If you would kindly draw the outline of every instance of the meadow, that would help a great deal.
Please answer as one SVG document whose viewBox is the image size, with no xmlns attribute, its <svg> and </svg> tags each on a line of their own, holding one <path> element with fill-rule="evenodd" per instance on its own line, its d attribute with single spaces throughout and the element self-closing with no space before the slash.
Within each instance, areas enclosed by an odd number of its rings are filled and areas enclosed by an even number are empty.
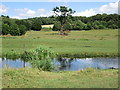
<svg viewBox="0 0 120 90">
<path fill-rule="evenodd" d="M 37 47 L 41 45 L 46 46 L 53 50 L 54 52 L 66 57 L 113 57 L 117 57 L 118 55 L 118 30 L 100 30 L 80 31 L 71 31 L 68 36 L 66 36 L 58 35 L 58 32 L 46 30 L 46 32 L 44 29 L 40 31 L 28 31 L 25 35 L 21 36 L 9 36 L 11 35 L 2 36 L 2 47 L 3 53 L 2 51 L 3 57 L 7 55 L 11 57 L 12 56 L 17 57 L 17 54 L 22 54 L 25 50 L 29 50 L 34 49 Z M 2 80 L 2 84 L 3 88 L 118 88 L 118 69 L 114 69 L 102 70 L 98 69 L 88 68 L 84 70 L 76 71 L 67 71 L 51 72 L 39 70 L 36 68 L 31 68 L 25 67 L 27 68 L 21 68 L 17 69 L 11 68 L 3 68 L 2 71 L 2 76 L 3 76 Z"/>
<path fill-rule="evenodd" d="M 69 71 L 53 72 L 49 72 L 41 71 L 37 69 L 27 68 L 14 69 L 10 68 L 4 68 L 2 72 L 3 74 L 3 83 L 2 81 L 3 88 L 118 88 L 118 70 L 111 70 L 113 69 L 105 70 L 97 70 L 90 68 L 84 69 L 86 70 L 76 71 Z"/>
<path fill-rule="evenodd" d="M 68 36 L 64 36 L 58 35 L 58 32 L 56 31 L 43 31 L 45 30 L 37 31 L 28 31 L 25 35 L 21 36 L 9 36 L 11 35 L 2 36 L 2 53 L 4 57 L 6 54 L 10 54 L 13 52 L 20 54 L 27 50 L 33 49 L 40 45 L 46 46 L 50 48 L 54 51 L 60 55 L 68 57 L 104 57 L 114 57 L 118 56 L 118 30 L 113 30 L 107 29 L 109 30 L 99 30 L 81 31 L 71 31 Z"/>
</svg>

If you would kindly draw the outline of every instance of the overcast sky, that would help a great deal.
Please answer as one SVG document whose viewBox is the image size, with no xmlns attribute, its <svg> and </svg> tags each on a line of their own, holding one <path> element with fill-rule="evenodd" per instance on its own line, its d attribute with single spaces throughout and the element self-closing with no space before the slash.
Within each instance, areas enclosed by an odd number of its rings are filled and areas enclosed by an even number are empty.
<svg viewBox="0 0 120 90">
<path fill-rule="evenodd" d="M 77 12 L 73 15 L 76 16 L 88 16 L 86 17 L 90 16 L 95 15 L 99 13 L 100 14 L 105 13 L 109 14 L 118 13 L 118 4 L 117 0 L 116 2 L 68 2 L 65 0 L 64 2 L 60 2 L 60 0 L 51 0 L 51 2 L 2 2 L 2 4 L 0 4 L 0 14 L 3 15 L 7 15 L 11 17 L 12 18 L 16 18 L 20 19 L 27 18 L 36 17 L 45 16 L 49 16 L 53 15 L 52 9 L 57 6 L 59 6 L 64 5 L 69 7 L 76 11 Z M 55 1 L 58 1 L 56 2 L 52 2 Z"/>
</svg>

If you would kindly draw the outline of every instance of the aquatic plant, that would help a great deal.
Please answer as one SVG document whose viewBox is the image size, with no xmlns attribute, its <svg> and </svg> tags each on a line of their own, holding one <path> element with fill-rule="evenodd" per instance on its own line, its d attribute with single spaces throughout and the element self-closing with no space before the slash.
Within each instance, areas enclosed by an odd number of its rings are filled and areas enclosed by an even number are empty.
<svg viewBox="0 0 120 90">
<path fill-rule="evenodd" d="M 13 59 L 14 60 L 20 58 L 21 54 L 20 56 L 20 53 L 18 53 L 15 51 L 10 51 L 8 52 L 7 52 L 3 54 L 2 53 L 2 58 Z"/>
<path fill-rule="evenodd" d="M 23 51 L 25 52 L 21 55 L 21 59 L 22 59 L 26 62 L 27 61 L 31 61 L 29 62 L 33 65 L 32 66 L 36 68 L 37 67 L 39 69 L 41 69 L 45 71 L 51 71 L 53 68 L 52 61 L 55 56 L 54 52 L 50 49 L 44 46 L 39 46 L 39 47 L 33 50 L 27 51 Z"/>
</svg>

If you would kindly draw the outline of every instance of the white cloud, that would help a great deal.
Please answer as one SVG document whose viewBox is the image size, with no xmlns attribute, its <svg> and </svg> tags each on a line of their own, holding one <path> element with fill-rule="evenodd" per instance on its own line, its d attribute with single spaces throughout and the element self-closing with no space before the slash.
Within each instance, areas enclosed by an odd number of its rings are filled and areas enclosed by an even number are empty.
<svg viewBox="0 0 120 90">
<path fill-rule="evenodd" d="M 45 16 L 43 17 L 49 16 L 54 14 L 50 11 L 46 11 L 45 9 L 41 8 L 36 10 L 32 10 L 27 8 L 22 8 L 24 9 L 17 9 L 13 10 L 18 14 L 18 16 L 14 16 L 14 18 L 19 18 L 17 19 L 21 18 L 25 18 L 36 17 Z"/>
<path fill-rule="evenodd" d="M 93 15 L 106 13 L 107 14 L 111 14 L 118 13 L 118 2 L 114 2 L 116 3 L 109 3 L 108 5 L 104 5 L 98 8 L 91 8 L 91 9 L 80 12 L 74 14 L 74 16 L 87 16 L 88 17 Z"/>
<path fill-rule="evenodd" d="M 118 13 L 118 2 L 114 2 L 116 3 L 110 3 L 107 5 L 102 5 L 101 7 L 97 8 L 92 8 L 81 12 L 77 12 L 72 16 L 87 16 L 88 17 L 93 15 L 106 13 L 109 14 Z M 16 16 L 12 16 L 12 18 L 16 18 L 20 19 L 25 18 L 40 17 L 40 16 L 43 17 L 54 15 L 55 14 L 51 11 L 48 11 L 42 8 L 40 8 L 36 10 L 32 10 L 27 8 L 22 8 L 24 9 L 15 9 L 14 11 L 17 13 Z M 5 12 L 8 10 L 4 8 L 5 9 L 1 12 Z"/>
<path fill-rule="evenodd" d="M 8 8 L 4 5 L 0 5 L 0 14 L 5 14 L 7 12 Z"/>
<path fill-rule="evenodd" d="M 20 16 L 31 16 L 35 15 L 36 12 L 32 10 L 27 8 L 22 8 L 24 9 L 15 9 L 15 10 L 19 15 Z"/>
</svg>

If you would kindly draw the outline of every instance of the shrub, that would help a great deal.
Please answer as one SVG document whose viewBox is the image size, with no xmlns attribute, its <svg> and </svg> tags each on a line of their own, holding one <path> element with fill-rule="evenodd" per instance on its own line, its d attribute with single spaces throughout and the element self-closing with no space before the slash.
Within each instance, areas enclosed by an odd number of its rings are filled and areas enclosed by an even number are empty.
<svg viewBox="0 0 120 90">
<path fill-rule="evenodd" d="M 24 35 L 26 33 L 27 29 L 25 25 L 19 25 L 20 35 Z"/>
<path fill-rule="evenodd" d="M 40 31 L 41 29 L 41 22 L 40 21 L 36 19 L 37 20 L 33 20 L 32 22 L 32 26 L 31 29 L 35 31 Z"/>
<path fill-rule="evenodd" d="M 10 52 L 3 53 L 2 56 L 4 58 L 16 60 L 16 59 L 20 58 L 21 55 L 15 51 L 8 51 Z"/>
<path fill-rule="evenodd" d="M 64 26 L 64 28 L 63 26 L 64 30 L 71 30 L 72 29 L 72 25 L 71 24 L 67 22 Z"/>
<path fill-rule="evenodd" d="M 10 33 L 9 32 L 10 28 L 8 24 L 2 24 L 2 35 L 6 35 Z"/>
<path fill-rule="evenodd" d="M 10 34 L 14 36 L 20 35 L 20 32 L 17 24 L 13 24 L 9 27 L 12 28 L 10 30 Z"/>
<path fill-rule="evenodd" d="M 25 60 L 26 61 L 28 61 L 29 60 L 32 65 L 32 66 L 36 68 L 37 67 L 39 69 L 41 69 L 45 71 L 50 71 L 54 68 L 52 64 L 52 61 L 55 55 L 53 51 L 52 52 L 49 48 L 42 46 L 38 47 L 37 49 L 29 51 L 25 51 L 21 56 L 21 58 Z"/>
<path fill-rule="evenodd" d="M 52 30 L 55 31 L 59 31 L 60 29 L 60 23 L 55 23 Z"/>
</svg>

